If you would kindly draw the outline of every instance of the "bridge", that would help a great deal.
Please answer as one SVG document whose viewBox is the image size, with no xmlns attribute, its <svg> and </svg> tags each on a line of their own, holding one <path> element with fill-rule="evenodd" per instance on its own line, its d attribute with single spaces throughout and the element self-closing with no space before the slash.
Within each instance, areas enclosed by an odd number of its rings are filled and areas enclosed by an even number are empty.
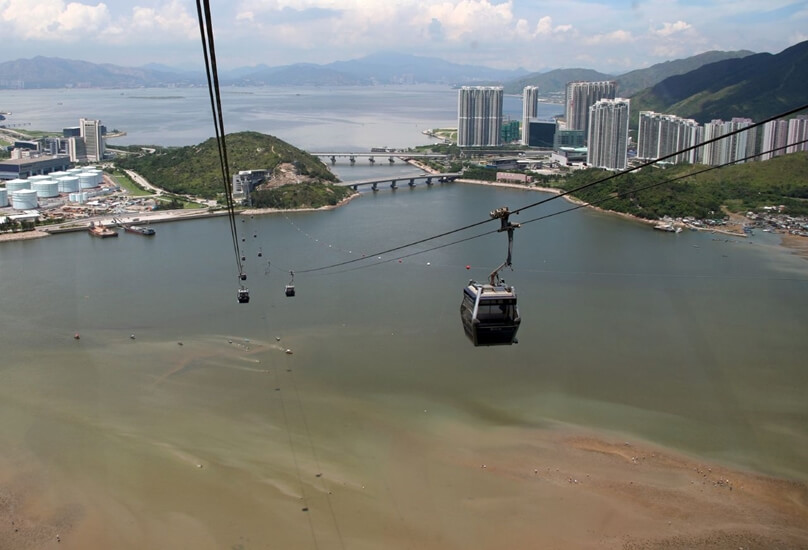
<svg viewBox="0 0 808 550">
<path fill-rule="evenodd" d="M 375 157 L 387 157 L 387 161 L 391 164 L 395 163 L 395 158 L 406 159 L 439 159 L 446 158 L 446 154 L 417 153 L 386 151 L 376 151 L 374 152 L 310 152 L 311 155 L 330 159 L 331 163 L 335 164 L 338 158 L 348 158 L 350 163 L 354 164 L 359 157 L 367 157 L 369 163 L 374 164 L 376 161 Z"/>
<path fill-rule="evenodd" d="M 380 184 L 390 183 L 389 187 L 392 189 L 397 189 L 400 182 L 402 183 L 406 182 L 409 187 L 415 187 L 417 181 L 422 181 L 431 186 L 435 183 L 449 183 L 462 176 L 461 172 L 454 172 L 452 173 L 446 173 L 428 174 L 424 173 L 375 179 L 371 179 L 346 182 L 340 182 L 333 185 L 344 187 L 350 187 L 357 191 L 360 186 L 365 186 L 370 185 L 375 192 Z"/>
</svg>

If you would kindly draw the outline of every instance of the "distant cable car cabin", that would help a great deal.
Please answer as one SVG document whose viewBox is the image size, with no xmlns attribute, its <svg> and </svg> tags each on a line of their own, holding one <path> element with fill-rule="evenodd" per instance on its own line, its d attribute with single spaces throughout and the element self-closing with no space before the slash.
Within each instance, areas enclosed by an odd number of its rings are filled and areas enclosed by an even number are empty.
<svg viewBox="0 0 808 550">
<path fill-rule="evenodd" d="M 285 287 L 285 295 L 288 297 L 294 297 L 295 295 L 294 276 L 294 272 L 290 270 L 291 279 L 289 283 Z"/>
<path fill-rule="evenodd" d="M 238 303 L 249 303 L 250 299 L 249 291 L 246 287 L 241 287 L 238 291 L 237 300 L 238 298 Z"/>
<path fill-rule="evenodd" d="M 507 206 L 490 212 L 491 218 L 498 218 L 502 221 L 500 231 L 508 231 L 508 253 L 506 261 L 491 273 L 487 284 L 470 281 L 463 291 L 463 298 L 460 309 L 461 319 L 465 333 L 475 346 L 511 345 L 517 342 L 516 335 L 521 322 L 515 289 L 499 277 L 499 271 L 506 267 L 511 267 L 513 232 L 519 225 L 510 223 L 508 219 L 509 214 Z"/>
</svg>

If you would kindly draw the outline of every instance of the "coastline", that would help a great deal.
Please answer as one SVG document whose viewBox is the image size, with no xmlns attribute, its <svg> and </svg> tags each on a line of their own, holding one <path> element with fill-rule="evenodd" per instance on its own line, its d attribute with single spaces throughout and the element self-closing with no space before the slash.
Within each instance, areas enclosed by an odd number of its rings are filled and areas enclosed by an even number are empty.
<svg viewBox="0 0 808 550">
<path fill-rule="evenodd" d="M 63 233 L 86 231 L 90 221 L 95 220 L 107 226 L 114 225 L 112 218 L 117 219 L 124 223 L 156 224 L 228 215 L 226 210 L 211 211 L 205 210 L 164 210 L 153 212 L 133 213 L 117 216 L 97 216 L 91 219 L 68 222 L 64 224 L 49 226 L 31 231 L 8 233 L 0 233 L 0 243 L 33 239 L 47 237 Z M 236 209 L 236 215 L 258 215 L 278 213 L 322 211 L 332 210 L 347 204 L 361 194 L 357 192 L 347 197 L 336 204 L 317 208 L 285 209 L 266 208 L 262 209 Z"/>
<path fill-rule="evenodd" d="M 458 179 L 454 181 L 459 183 L 519 189 L 527 191 L 536 191 L 543 192 L 559 195 L 564 191 L 557 188 L 499 182 L 492 182 L 480 180 Z M 659 223 L 659 220 L 651 220 L 639 217 L 626 213 L 605 209 L 585 202 L 570 195 L 563 195 L 563 199 L 577 206 L 590 208 L 606 214 L 618 216 L 631 221 L 653 226 Z M 808 259 L 808 239 L 799 236 L 781 233 L 781 246 L 790 250 L 801 257 Z M 733 229 L 719 229 L 715 227 L 697 227 L 681 224 L 681 227 L 699 231 L 738 237 L 747 238 L 747 236 L 737 224 L 729 226 Z"/>
</svg>

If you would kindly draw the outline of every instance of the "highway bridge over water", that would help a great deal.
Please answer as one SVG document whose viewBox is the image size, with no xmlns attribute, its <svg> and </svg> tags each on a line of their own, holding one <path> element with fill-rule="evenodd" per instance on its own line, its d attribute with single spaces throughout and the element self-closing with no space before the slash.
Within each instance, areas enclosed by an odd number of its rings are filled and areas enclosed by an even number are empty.
<svg viewBox="0 0 808 550">
<path fill-rule="evenodd" d="M 463 175 L 459 172 L 448 173 L 428 174 L 423 173 L 383 178 L 379 178 L 346 182 L 341 182 L 334 184 L 343 187 L 350 187 L 357 191 L 360 186 L 366 186 L 370 185 L 374 191 L 378 189 L 378 185 L 390 183 L 390 189 L 397 189 L 399 183 L 406 183 L 410 187 L 415 187 L 416 182 L 422 182 L 432 186 L 435 183 L 448 183 L 453 181 Z"/>
<path fill-rule="evenodd" d="M 382 158 L 387 157 L 387 161 L 391 164 L 394 163 L 396 158 L 404 160 L 411 159 L 439 159 L 446 158 L 446 154 L 418 153 L 410 153 L 386 151 L 376 152 L 310 152 L 311 155 L 323 158 L 327 158 L 334 164 L 340 159 L 347 158 L 351 164 L 354 164 L 358 158 L 367 158 L 369 163 L 374 164 L 377 157 Z"/>
</svg>

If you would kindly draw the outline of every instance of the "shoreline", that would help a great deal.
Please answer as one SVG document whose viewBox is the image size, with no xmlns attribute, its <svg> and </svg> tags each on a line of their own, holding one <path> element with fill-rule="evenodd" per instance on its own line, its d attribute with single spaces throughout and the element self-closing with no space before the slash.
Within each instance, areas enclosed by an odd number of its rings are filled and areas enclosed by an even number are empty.
<svg viewBox="0 0 808 550">
<path fill-rule="evenodd" d="M 161 223 L 226 215 L 224 210 L 198 212 L 193 210 L 171 210 L 128 215 L 119 219 L 125 223 Z M 49 226 L 30 231 L 10 233 L 0 233 L 0 243 L 42 238 L 61 233 L 83 231 L 87 229 L 85 224 L 73 226 L 71 221 L 71 227 Z M 344 206 L 361 195 L 358 191 L 335 204 L 316 208 L 285 209 L 271 208 L 252 208 L 237 210 L 235 214 L 248 215 L 262 215 L 282 213 L 328 211 Z M 559 195 L 564 191 L 557 188 L 540 186 L 459 178 L 453 181 L 458 183 L 534 191 Z M 605 209 L 585 202 L 570 195 L 565 195 L 561 198 L 574 205 L 583 208 L 589 208 L 605 214 L 619 216 L 626 220 L 653 226 L 660 221 L 642 218 L 626 213 Z M 808 259 L 808 239 L 786 233 L 780 233 L 781 241 L 779 245 L 801 258 Z M 684 224 L 678 224 L 682 228 L 731 236 L 747 238 L 745 232 L 709 227 L 695 227 Z M 407 162 L 429 173 L 437 173 L 429 167 L 411 159 Z M 98 216 L 94 218 L 104 220 L 107 216 Z M 111 221 L 104 225 L 112 225 Z"/>
<path fill-rule="evenodd" d="M 461 178 L 454 181 L 458 183 L 518 189 L 550 193 L 559 196 L 564 190 L 556 188 L 533 185 L 529 186 L 519 184 L 466 179 Z M 605 209 L 585 202 L 570 195 L 563 195 L 563 199 L 570 203 L 580 207 L 586 207 L 605 214 L 618 216 L 630 221 L 653 226 L 659 223 L 659 220 L 651 220 L 639 217 L 626 213 Z M 803 258 L 808 259 L 808 239 L 786 233 L 777 233 L 781 238 L 780 246 Z M 685 224 L 680 224 L 679 227 L 704 232 L 719 234 L 735 237 L 749 238 L 742 230 L 735 231 L 727 229 L 720 229 L 713 227 L 695 227 Z"/>
<path fill-rule="evenodd" d="M 117 219 L 122 223 L 147 225 L 222 216 L 228 215 L 226 210 L 207 211 L 187 210 L 165 210 L 155 212 L 131 213 L 126 215 L 108 216 L 96 216 L 90 219 L 43 227 L 29 231 L 10 233 L 0 233 L 0 243 L 26 240 L 49 237 L 57 234 L 87 231 L 89 221 L 99 221 L 102 225 L 109 226 L 115 225 L 112 219 Z M 361 195 L 357 192 L 347 197 L 336 204 L 315 208 L 287 209 L 266 208 L 262 209 L 239 209 L 235 211 L 236 215 L 260 215 L 278 213 L 325 211 L 336 209 L 347 204 L 354 199 Z"/>
</svg>

